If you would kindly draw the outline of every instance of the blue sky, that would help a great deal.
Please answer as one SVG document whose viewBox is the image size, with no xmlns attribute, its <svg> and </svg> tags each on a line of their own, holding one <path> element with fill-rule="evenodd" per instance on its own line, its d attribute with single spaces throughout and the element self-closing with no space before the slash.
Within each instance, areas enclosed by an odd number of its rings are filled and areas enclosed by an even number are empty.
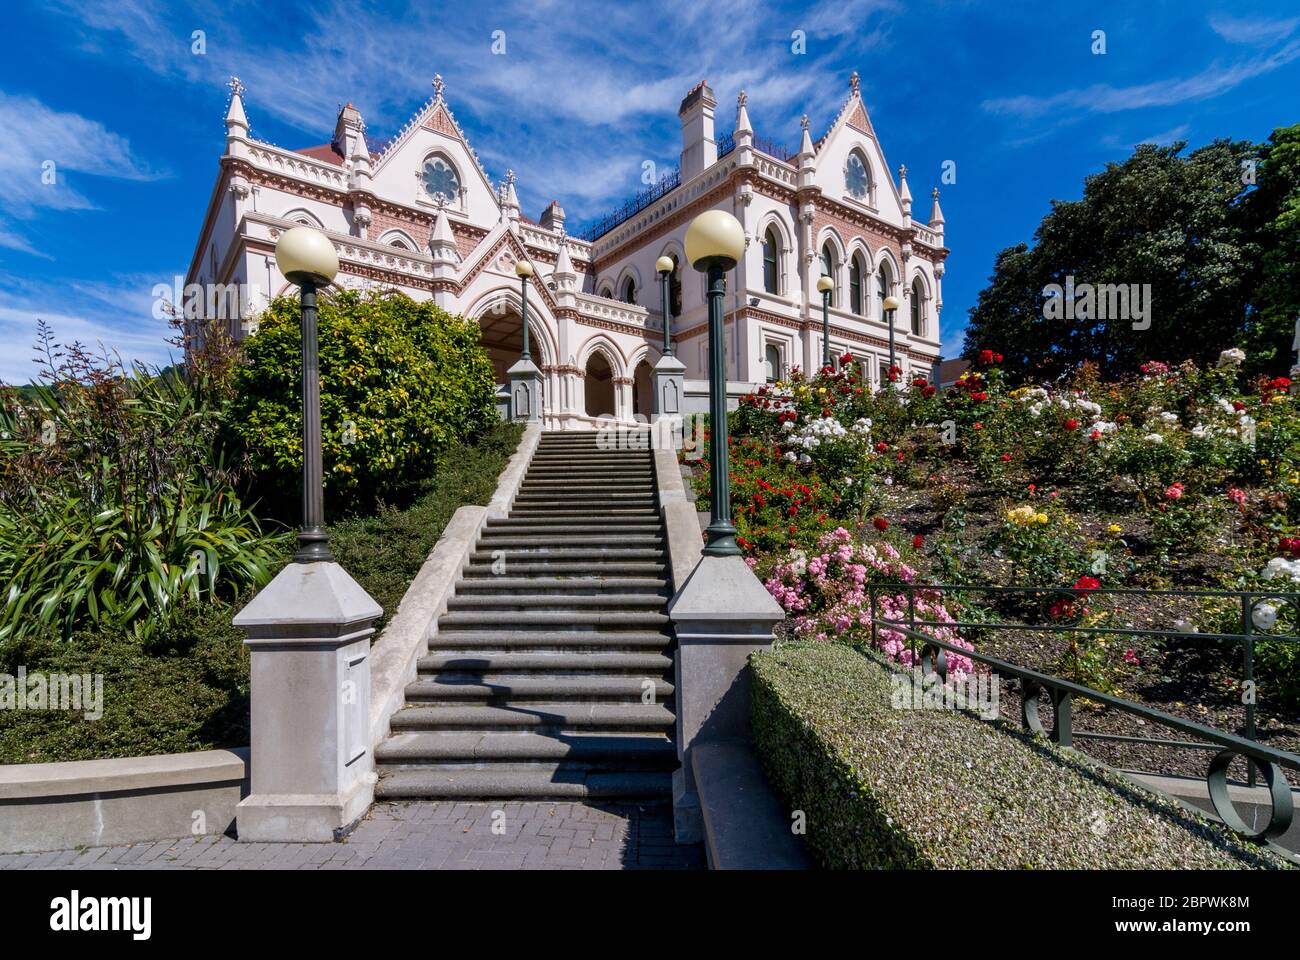
<svg viewBox="0 0 1300 960">
<path fill-rule="evenodd" d="M 957 182 L 941 188 L 950 248 L 942 325 L 948 354 L 959 348 L 966 316 L 1002 247 L 1028 239 L 1052 200 L 1078 197 L 1083 176 L 1127 155 L 1135 143 L 1188 139 L 1193 147 L 1219 137 L 1264 139 L 1274 127 L 1300 121 L 1300 3 L 987 3 L 862 0 L 789 4 L 736 0 L 640 3 L 374 3 L 327 0 L 308 5 L 246 0 L 23 1 L 6 11 L 7 43 L 0 70 L 0 381 L 27 381 L 37 316 L 50 321 L 60 339 L 102 342 L 129 358 L 166 362 L 165 325 L 151 317 L 153 287 L 185 272 L 223 148 L 227 77 L 242 77 L 253 135 L 293 149 L 327 141 L 340 103 L 355 102 L 374 137 L 390 135 L 429 94 L 432 75 L 442 74 L 453 109 L 494 179 L 513 167 L 524 211 L 535 217 L 552 197 L 561 200 L 574 227 L 637 190 L 644 159 L 672 166 L 681 147 L 675 108 L 689 86 L 706 77 L 720 99 L 720 127 L 730 127 L 735 95 L 744 86 L 757 133 L 795 148 L 804 111 L 820 136 L 842 103 L 853 68 L 892 167 L 904 162 L 922 214 L 945 161 L 956 161 Z M 1095 30 L 1105 30 L 1106 54 L 1091 53 Z M 505 54 L 492 54 L 493 31 L 505 31 Z M 42 164 L 55 162 L 57 182 L 42 184 Z M 206 53 L 191 52 L 195 30 L 205 31 Z M 791 52 L 794 31 L 806 34 L 806 53 Z"/>
</svg>

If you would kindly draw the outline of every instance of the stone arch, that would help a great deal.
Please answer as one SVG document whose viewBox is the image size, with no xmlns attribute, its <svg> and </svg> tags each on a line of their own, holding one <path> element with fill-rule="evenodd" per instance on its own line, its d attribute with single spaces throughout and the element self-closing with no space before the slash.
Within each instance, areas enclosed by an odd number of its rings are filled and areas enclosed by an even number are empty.
<svg viewBox="0 0 1300 960">
<path fill-rule="evenodd" d="M 497 383 L 505 383 L 508 378 L 505 372 L 520 358 L 522 346 L 522 304 L 518 288 L 498 287 L 481 294 L 465 311 L 464 316 L 479 321 L 481 332 L 481 340 L 493 363 Z M 530 354 L 539 367 L 552 363 L 559 354 L 554 332 L 554 324 L 546 313 L 539 310 L 537 299 L 529 295 L 529 312 Z"/>
<path fill-rule="evenodd" d="M 589 354 L 586 362 L 583 366 L 584 378 L 585 413 L 591 417 L 608 416 L 616 416 L 617 407 L 615 373 L 607 353 L 604 349 L 593 349 Z"/>
<path fill-rule="evenodd" d="M 614 288 L 614 298 L 622 302 L 627 302 L 635 304 L 639 304 L 644 294 L 644 288 L 639 273 L 634 266 L 629 264 L 621 270 Z M 629 301 L 625 299 L 625 291 L 630 281 L 633 291 L 633 299 Z"/>
<path fill-rule="evenodd" d="M 633 365 L 632 386 L 632 392 L 633 414 L 649 420 L 654 412 L 654 392 L 652 378 L 652 368 L 648 358 L 643 358 Z"/>
<path fill-rule="evenodd" d="M 388 230 L 378 238 L 377 243 L 397 247 L 413 252 L 417 252 L 421 249 L 412 236 L 405 231 L 397 228 L 393 228 Z"/>
<path fill-rule="evenodd" d="M 310 226 L 324 231 L 325 227 L 320 218 L 310 211 L 304 208 L 294 208 L 282 214 L 283 219 L 289 220 L 301 225 Z"/>
<path fill-rule="evenodd" d="M 788 279 L 790 259 L 794 252 L 793 232 L 779 211 L 770 211 L 760 219 L 756 236 L 761 257 L 763 255 L 769 232 L 776 242 L 776 291 L 770 291 L 780 295 L 787 295 L 789 287 Z"/>
</svg>

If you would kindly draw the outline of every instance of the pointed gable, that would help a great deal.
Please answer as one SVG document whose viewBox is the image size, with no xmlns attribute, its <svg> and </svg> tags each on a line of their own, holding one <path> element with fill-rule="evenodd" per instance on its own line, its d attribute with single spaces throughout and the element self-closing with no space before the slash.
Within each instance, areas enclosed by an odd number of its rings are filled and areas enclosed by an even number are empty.
<svg viewBox="0 0 1300 960">
<path fill-rule="evenodd" d="M 857 74 L 850 79 L 850 93 L 828 131 L 818 144 L 814 183 L 822 189 L 823 196 L 839 202 L 873 207 L 880 216 L 892 222 L 902 222 L 902 204 L 895 182 L 861 96 Z M 857 160 L 862 162 L 869 177 L 870 187 L 867 197 L 857 197 L 852 193 L 859 181 L 855 175 Z"/>
<path fill-rule="evenodd" d="M 426 161 L 440 159 L 454 171 L 460 194 L 445 205 L 452 219 L 471 223 L 487 229 L 501 218 L 497 194 L 479 159 L 444 99 L 442 82 L 439 77 L 435 82 L 435 95 L 426 101 L 407 121 L 383 151 L 372 158 L 374 193 L 435 214 L 439 206 L 426 187 L 422 175 Z"/>
</svg>

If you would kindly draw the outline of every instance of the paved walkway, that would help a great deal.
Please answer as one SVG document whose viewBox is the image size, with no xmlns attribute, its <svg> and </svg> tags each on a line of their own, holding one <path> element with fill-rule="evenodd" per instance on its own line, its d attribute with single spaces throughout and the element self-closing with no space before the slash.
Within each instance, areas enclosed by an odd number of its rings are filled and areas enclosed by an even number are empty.
<svg viewBox="0 0 1300 960">
<path fill-rule="evenodd" d="M 495 803 L 404 802 L 375 804 L 367 817 L 343 843 L 322 844 L 240 843 L 227 837 L 204 837 L 32 854 L 0 854 L 0 869 L 630 869 L 702 869 L 705 861 L 699 845 L 679 846 L 673 840 L 670 804 Z"/>
</svg>

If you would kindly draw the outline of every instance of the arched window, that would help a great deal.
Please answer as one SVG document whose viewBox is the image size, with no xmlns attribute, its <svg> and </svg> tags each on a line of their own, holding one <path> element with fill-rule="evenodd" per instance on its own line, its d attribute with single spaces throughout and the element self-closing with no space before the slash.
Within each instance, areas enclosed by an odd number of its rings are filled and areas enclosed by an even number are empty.
<svg viewBox="0 0 1300 960">
<path fill-rule="evenodd" d="M 911 295 L 911 331 L 913 335 L 919 337 L 924 335 L 924 289 L 919 277 L 912 284 Z"/>
<path fill-rule="evenodd" d="M 834 249 L 829 241 L 823 246 L 821 255 L 822 267 L 822 275 L 830 277 L 835 282 L 835 264 Z M 833 286 L 830 292 L 829 301 L 830 306 L 835 306 L 835 290 Z"/>
<path fill-rule="evenodd" d="M 632 277 L 628 277 L 624 282 L 622 295 L 621 299 L 626 303 L 631 304 L 636 304 L 636 291 L 635 282 Z"/>
<path fill-rule="evenodd" d="M 764 358 L 765 362 L 765 375 L 767 383 L 773 383 L 781 378 L 781 355 L 779 347 L 774 344 L 768 344 L 765 348 Z"/>
<path fill-rule="evenodd" d="M 779 239 L 774 227 L 769 226 L 764 236 L 763 247 L 763 272 L 764 290 L 769 293 L 779 293 Z"/>
<path fill-rule="evenodd" d="M 607 299 L 613 299 L 613 289 L 607 284 L 602 286 L 598 295 Z"/>
<path fill-rule="evenodd" d="M 850 308 L 854 314 L 861 316 L 865 313 L 865 303 L 863 287 L 864 266 L 860 254 L 854 254 L 850 268 Z"/>
<path fill-rule="evenodd" d="M 868 201 L 870 193 L 870 177 L 865 163 L 861 155 L 855 151 L 849 155 L 845 168 L 846 190 L 850 196 L 858 200 Z"/>
<path fill-rule="evenodd" d="M 435 155 L 426 159 L 421 170 L 420 180 L 429 196 L 434 198 L 441 196 L 447 201 L 454 201 L 459 197 L 460 186 L 458 174 L 453 165 L 443 157 Z"/>
<path fill-rule="evenodd" d="M 879 316 L 883 323 L 887 320 L 885 315 L 884 300 L 892 294 L 892 276 L 888 262 L 882 262 L 878 272 L 878 298 Z"/>
</svg>

